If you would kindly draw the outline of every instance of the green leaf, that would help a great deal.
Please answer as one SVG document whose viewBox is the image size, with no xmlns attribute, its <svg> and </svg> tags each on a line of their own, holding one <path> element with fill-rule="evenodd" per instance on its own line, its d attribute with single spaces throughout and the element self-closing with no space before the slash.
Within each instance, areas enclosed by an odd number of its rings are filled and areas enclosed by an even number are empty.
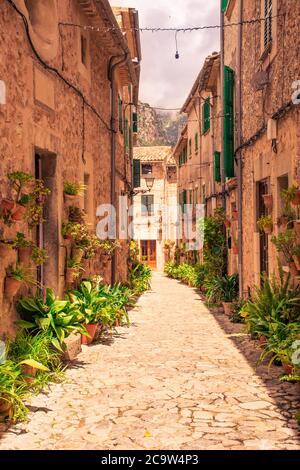
<svg viewBox="0 0 300 470">
<path fill-rule="evenodd" d="M 21 327 L 19 328 L 29 329 L 34 328 L 36 325 L 32 323 L 28 322 L 24 320 L 19 320 L 15 322 L 17 326 Z"/>
<path fill-rule="evenodd" d="M 48 329 L 50 325 L 50 319 L 48 318 L 37 318 L 36 321 L 37 325 L 43 330 L 44 330 L 44 331 Z"/>
<path fill-rule="evenodd" d="M 36 361 L 32 359 L 29 359 L 22 361 L 20 364 L 28 365 L 29 366 L 39 370 L 45 371 L 49 371 L 49 369 L 39 362 Z"/>
<path fill-rule="evenodd" d="M 46 291 L 46 303 L 49 305 L 55 302 L 56 298 L 55 294 L 53 290 L 49 288 L 47 288 Z"/>
<path fill-rule="evenodd" d="M 62 353 L 64 353 L 64 351 L 61 346 L 61 345 L 58 340 L 57 338 L 52 338 L 51 342 L 56 349 L 58 350 Z"/>
</svg>

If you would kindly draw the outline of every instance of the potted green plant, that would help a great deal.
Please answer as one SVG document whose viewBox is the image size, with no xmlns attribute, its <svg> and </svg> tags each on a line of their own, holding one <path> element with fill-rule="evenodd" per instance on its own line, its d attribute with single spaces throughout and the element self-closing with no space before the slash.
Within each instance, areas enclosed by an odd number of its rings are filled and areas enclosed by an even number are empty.
<svg viewBox="0 0 300 470">
<path fill-rule="evenodd" d="M 62 224 L 62 235 L 64 239 L 72 240 L 76 237 L 78 233 L 81 228 L 81 225 L 70 221 Z"/>
<path fill-rule="evenodd" d="M 12 244 L 12 247 L 18 250 L 18 255 L 19 263 L 26 265 L 28 265 L 30 260 L 30 257 L 32 253 L 33 246 L 33 242 L 29 240 L 27 240 L 24 234 L 25 233 L 17 232 L 16 237 Z"/>
<path fill-rule="evenodd" d="M 261 217 L 257 220 L 257 224 L 260 230 L 265 232 L 267 234 L 271 234 L 273 230 L 273 220 L 271 215 L 266 215 Z"/>
<path fill-rule="evenodd" d="M 78 278 L 80 273 L 80 269 L 81 271 L 82 269 L 81 263 L 74 259 L 71 258 L 67 260 L 66 280 L 67 285 L 68 284 L 72 284 L 76 278 Z"/>
<path fill-rule="evenodd" d="M 15 208 L 11 209 L 12 213 L 11 216 L 14 221 L 20 221 L 24 219 L 26 214 L 28 204 L 30 199 L 28 192 L 23 192 L 26 190 L 28 191 L 29 184 L 34 180 L 33 176 L 27 173 L 20 171 L 12 172 L 7 175 L 8 179 L 10 182 L 15 193 Z"/>
<path fill-rule="evenodd" d="M 36 246 L 34 246 L 32 250 L 31 259 L 36 266 L 40 266 L 44 264 L 47 260 L 49 257 L 46 249 L 40 248 Z"/>
<path fill-rule="evenodd" d="M 299 244 L 294 248 L 293 253 L 293 259 L 295 264 L 298 271 L 300 271 L 300 246 Z"/>
<path fill-rule="evenodd" d="M 10 298 L 15 297 L 15 296 L 18 292 L 22 284 L 26 279 L 27 278 L 26 274 L 22 268 L 17 264 L 15 268 L 11 267 L 10 266 L 7 270 L 7 274 L 5 278 L 5 293 L 8 298 Z"/>
<path fill-rule="evenodd" d="M 86 190 L 86 186 L 83 184 L 79 182 L 75 182 L 65 181 L 64 184 L 64 194 L 65 202 L 69 205 L 76 204 L 78 200 L 78 197 L 83 195 L 85 190 Z"/>
<path fill-rule="evenodd" d="M 283 254 L 286 263 L 288 264 L 292 262 L 295 246 L 296 236 L 294 230 L 290 229 L 286 229 L 286 230 L 278 234 L 278 236 L 272 236 L 271 241 L 275 246 L 278 252 Z"/>
<path fill-rule="evenodd" d="M 274 209 L 273 208 L 273 195 L 271 194 L 265 194 L 264 196 L 263 194 L 263 199 L 265 207 L 270 210 Z"/>
<path fill-rule="evenodd" d="M 99 286 L 93 287 L 91 282 L 87 281 L 83 281 L 78 290 L 72 291 L 68 294 L 71 303 L 77 306 L 84 317 L 84 325 L 88 334 L 82 334 L 82 343 L 87 345 L 92 343 L 95 337 L 97 330 L 99 322 L 99 313 L 106 299 L 100 295 L 99 290 Z"/>
<path fill-rule="evenodd" d="M 10 360 L 6 360 L 3 364 L 0 364 L 0 420 L 9 418 L 11 421 L 25 418 L 28 410 L 25 405 L 23 400 L 26 398 L 28 391 L 25 383 L 21 378 L 22 371 L 19 365 Z"/>
</svg>

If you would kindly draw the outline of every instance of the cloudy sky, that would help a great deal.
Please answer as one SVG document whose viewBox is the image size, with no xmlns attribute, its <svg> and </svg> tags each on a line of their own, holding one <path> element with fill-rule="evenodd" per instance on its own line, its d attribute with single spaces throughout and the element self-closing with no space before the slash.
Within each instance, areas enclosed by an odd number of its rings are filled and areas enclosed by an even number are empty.
<svg viewBox="0 0 300 470">
<path fill-rule="evenodd" d="M 176 46 L 174 33 L 166 32 L 157 33 L 145 32 L 141 33 L 143 61 L 140 94 L 140 99 L 154 106 L 173 108 L 181 107 L 194 82 L 206 56 L 213 52 L 219 50 L 219 30 L 207 30 L 190 33 L 178 33 L 179 60 L 175 59 Z M 133 7 L 139 11 L 140 27 L 159 27 L 198 26 L 219 24 L 219 0 L 114 0 L 109 3 L 113 5 Z"/>
</svg>

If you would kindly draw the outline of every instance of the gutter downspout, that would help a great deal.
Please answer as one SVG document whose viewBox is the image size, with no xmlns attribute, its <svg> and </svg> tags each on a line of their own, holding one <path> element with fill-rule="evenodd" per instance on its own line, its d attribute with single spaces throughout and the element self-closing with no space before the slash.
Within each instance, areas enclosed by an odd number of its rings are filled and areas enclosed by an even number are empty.
<svg viewBox="0 0 300 470">
<path fill-rule="evenodd" d="M 225 63 L 224 54 L 224 14 L 222 10 L 222 0 L 220 3 L 220 46 L 221 50 L 220 57 L 220 64 L 221 72 L 220 70 L 221 86 L 221 116 L 223 116 L 221 120 L 221 176 L 222 198 L 222 205 L 226 212 L 226 196 L 225 192 L 226 188 L 225 183 L 225 170 L 224 147 L 224 89 L 224 67 Z"/>
<path fill-rule="evenodd" d="M 239 253 L 238 258 L 239 286 L 239 292 L 240 298 L 243 298 L 243 201 L 242 182 L 243 175 L 242 166 L 242 150 L 239 150 L 237 154 L 238 194 L 238 249 Z M 242 20 L 243 22 L 243 0 L 239 0 L 238 19 L 239 24 L 238 33 L 237 62 L 238 81 L 237 92 L 237 147 L 239 148 L 242 143 L 242 51 L 243 29 Z"/>
<path fill-rule="evenodd" d="M 116 137 L 117 133 L 116 124 L 116 94 L 115 73 L 118 67 L 122 66 L 127 62 L 128 58 L 128 54 L 127 51 L 124 55 L 112 56 L 109 62 L 108 77 L 111 83 L 111 204 L 116 210 L 116 199 L 115 195 L 116 185 Z M 115 285 L 116 275 L 116 256 L 115 251 L 112 256 L 111 273 L 111 285 Z M 117 219 L 115 222 L 116 224 L 115 229 L 117 229 Z M 114 59 L 119 59 L 118 61 L 114 63 Z"/>
</svg>

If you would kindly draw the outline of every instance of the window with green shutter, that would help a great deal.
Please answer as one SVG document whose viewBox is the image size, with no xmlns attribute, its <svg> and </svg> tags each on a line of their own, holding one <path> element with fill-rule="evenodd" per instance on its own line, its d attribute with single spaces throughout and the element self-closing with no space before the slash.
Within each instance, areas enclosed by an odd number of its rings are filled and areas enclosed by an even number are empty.
<svg viewBox="0 0 300 470">
<path fill-rule="evenodd" d="M 135 111 L 132 116 L 133 124 L 133 133 L 138 133 L 138 115 Z"/>
<path fill-rule="evenodd" d="M 225 12 L 227 8 L 229 1 L 230 0 L 222 0 L 222 12 Z"/>
<path fill-rule="evenodd" d="M 225 177 L 230 178 L 234 176 L 234 72 L 230 67 L 225 66 L 224 71 L 224 157 Z"/>
<path fill-rule="evenodd" d="M 135 188 L 139 188 L 141 185 L 141 171 L 140 160 L 136 159 L 134 159 L 133 162 L 133 187 Z"/>
<path fill-rule="evenodd" d="M 204 102 L 204 103 L 202 107 L 202 126 L 203 134 L 204 134 L 209 131 L 210 127 L 210 97 L 208 97 Z"/>
<path fill-rule="evenodd" d="M 214 154 L 214 178 L 216 182 L 221 182 L 221 169 L 220 162 L 221 164 L 220 152 L 216 151 Z"/>
<path fill-rule="evenodd" d="M 198 133 L 196 133 L 195 136 L 195 150 L 197 153 L 198 149 L 198 144 L 199 146 L 198 137 Z"/>
</svg>

